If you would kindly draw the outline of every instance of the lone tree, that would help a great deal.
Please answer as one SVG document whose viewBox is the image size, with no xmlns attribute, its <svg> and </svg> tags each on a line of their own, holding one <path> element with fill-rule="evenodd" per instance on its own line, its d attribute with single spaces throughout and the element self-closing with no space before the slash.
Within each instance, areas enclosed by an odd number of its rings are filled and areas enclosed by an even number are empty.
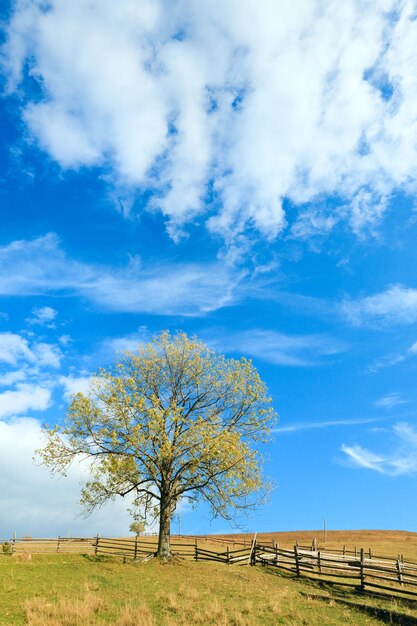
<svg viewBox="0 0 417 626">
<path fill-rule="evenodd" d="M 228 359 L 207 348 L 202 342 L 183 333 L 172 335 L 165 331 L 150 343 L 139 347 L 137 354 L 127 352 L 111 370 L 101 370 L 91 380 L 88 394 L 78 393 L 72 401 L 64 425 L 45 430 L 47 444 L 39 453 L 42 460 L 54 473 L 64 474 L 73 459 L 88 459 L 91 464 L 91 477 L 82 490 L 81 502 L 87 512 L 118 496 L 134 495 L 136 506 L 141 505 L 146 513 L 154 512 L 159 518 L 159 538 L 157 555 L 165 558 L 170 555 L 170 525 L 173 514 L 182 497 L 194 502 L 205 499 L 211 506 L 213 515 L 231 519 L 238 509 L 254 506 L 260 500 L 250 498 L 255 494 L 263 494 L 268 487 L 261 474 L 261 457 L 256 448 L 257 443 L 266 441 L 275 416 L 266 387 L 250 361 Z"/>
</svg>

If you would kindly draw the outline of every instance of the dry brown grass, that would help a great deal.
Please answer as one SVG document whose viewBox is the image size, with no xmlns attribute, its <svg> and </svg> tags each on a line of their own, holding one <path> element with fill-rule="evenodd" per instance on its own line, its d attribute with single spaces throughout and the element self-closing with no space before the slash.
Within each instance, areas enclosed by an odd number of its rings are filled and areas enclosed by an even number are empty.
<svg viewBox="0 0 417 626">
<path fill-rule="evenodd" d="M 312 530 L 310 531 L 273 532 L 257 534 L 257 541 L 271 546 L 274 541 L 284 548 L 293 548 L 297 540 L 302 545 L 310 545 L 316 537 L 321 549 L 330 548 L 342 551 L 344 544 L 348 550 L 360 549 L 362 547 L 366 549 L 370 548 L 375 555 L 389 556 L 396 557 L 401 553 L 406 558 L 417 561 L 417 533 L 407 531 L 381 530 L 327 531 L 326 536 L 326 542 L 324 542 L 324 530 Z M 237 550 L 239 542 L 246 541 L 247 545 L 252 538 L 254 534 L 226 534 L 220 535 L 207 536 L 205 543 L 217 546 L 218 551 L 223 545 L 231 547 L 235 544 Z"/>
<path fill-rule="evenodd" d="M 95 621 L 95 614 L 100 610 L 104 608 L 104 604 L 101 598 L 96 595 L 88 592 L 83 599 L 69 598 L 61 598 L 58 602 L 54 603 L 38 597 L 26 601 L 25 606 L 25 613 L 26 623 L 30 626 L 85 626 Z"/>
<path fill-rule="evenodd" d="M 142 605 L 136 608 L 129 606 L 125 607 L 122 611 L 116 625 L 114 626 L 156 626 L 156 623 L 149 609 L 146 605 Z"/>
<path fill-rule="evenodd" d="M 32 561 L 32 554 L 27 552 L 16 552 L 12 554 L 12 556 L 13 560 L 23 562 L 27 562 Z"/>
<path fill-rule="evenodd" d="M 97 594 L 87 593 L 83 599 L 67 598 L 62 598 L 56 603 L 50 602 L 43 598 L 34 598 L 25 602 L 25 617 L 27 626 L 88 626 L 92 624 L 104 625 L 109 623 L 99 618 L 97 614 L 106 610 L 106 603 Z M 157 626 L 149 608 L 144 604 L 134 607 L 128 604 L 122 608 L 119 616 L 114 623 L 114 626 Z"/>
</svg>

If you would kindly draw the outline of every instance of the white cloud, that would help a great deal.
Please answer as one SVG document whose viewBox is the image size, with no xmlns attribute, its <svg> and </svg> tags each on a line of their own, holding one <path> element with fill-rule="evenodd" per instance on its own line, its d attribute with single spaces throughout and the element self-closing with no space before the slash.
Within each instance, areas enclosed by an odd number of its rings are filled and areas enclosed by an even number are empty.
<svg viewBox="0 0 417 626">
<path fill-rule="evenodd" d="M 126 509 L 129 503 L 122 499 L 105 507 L 86 519 L 79 516 L 80 509 L 79 505 L 80 481 L 86 479 L 88 475 L 87 466 L 76 463 L 71 467 L 67 478 L 52 479 L 46 468 L 35 464 L 32 460 L 36 450 L 44 445 L 39 420 L 21 417 L 5 422 L 0 420 L 0 507 L 3 512 L 0 521 L 0 537 L 11 537 L 14 530 L 21 536 L 26 533 L 36 537 L 67 535 L 69 530 L 73 536 L 93 536 L 98 532 L 103 535 L 127 535 L 130 522 Z"/>
<path fill-rule="evenodd" d="M 27 372 L 24 368 L 19 370 L 9 371 L 0 375 L 0 386 L 5 387 L 13 385 L 18 382 L 21 382 L 27 378 Z"/>
<path fill-rule="evenodd" d="M 38 366 L 43 367 L 51 367 L 57 369 L 60 367 L 61 361 L 61 352 L 58 346 L 50 344 L 40 342 L 33 345 L 33 351 L 35 355 Z"/>
<path fill-rule="evenodd" d="M 414 50 L 417 31 L 413 1 L 380 0 L 376 3 L 301 0 L 297 2 L 264 0 L 261 11 L 256 0 L 218 2 L 182 0 L 122 0 L 116 4 L 111 0 L 51 0 L 47 11 L 40 0 L 15 2 L 5 49 L 5 69 L 10 91 L 25 92 L 22 79 L 26 70 L 41 89 L 26 92 L 23 102 L 23 118 L 33 138 L 64 168 L 102 165 L 111 169 L 114 183 L 128 194 L 143 186 L 157 191 L 151 208 L 158 206 L 171 221 L 170 232 L 176 238 L 183 224 L 207 210 L 202 200 L 210 187 L 217 199 L 210 209 L 209 227 L 227 238 L 251 225 L 268 238 L 275 237 L 285 225 L 282 198 L 304 206 L 325 194 L 337 194 L 342 200 L 335 213 L 305 223 L 297 231 L 304 237 L 307 228 L 329 229 L 342 218 L 358 233 L 373 229 L 386 210 L 387 199 L 394 190 L 414 191 L 417 180 L 414 165 L 417 155 L 417 85 Z"/>
<path fill-rule="evenodd" d="M 392 433 L 394 436 L 391 453 L 383 454 L 375 453 L 359 445 L 350 446 L 343 444 L 340 449 L 346 454 L 351 465 L 355 467 L 370 469 L 379 473 L 393 476 L 408 475 L 415 475 L 417 472 L 417 432 L 415 427 L 405 422 L 401 422 L 394 425 Z"/>
<path fill-rule="evenodd" d="M 46 325 L 53 328 L 53 322 L 57 315 L 57 311 L 49 306 L 42 307 L 36 307 L 32 309 L 32 317 L 27 319 L 27 322 L 32 325 L 37 324 Z"/>
<path fill-rule="evenodd" d="M 38 386 L 26 384 L 18 384 L 15 389 L 5 391 L 0 394 L 0 418 L 25 413 L 30 410 L 45 410 L 50 406 L 51 400 L 51 390 Z"/>
<path fill-rule="evenodd" d="M 87 392 L 91 378 L 92 377 L 86 376 L 62 376 L 59 378 L 59 382 L 64 388 L 64 396 L 67 401 L 71 400 L 72 396 L 80 392 Z"/>
<path fill-rule="evenodd" d="M 346 300 L 342 305 L 342 312 L 353 324 L 358 325 L 375 322 L 387 323 L 411 324 L 417 322 L 417 289 L 409 288 L 402 285 L 392 285 L 383 292 L 372 295 L 356 300 Z"/>
<path fill-rule="evenodd" d="M 0 362 L 14 366 L 20 363 L 30 363 L 42 367 L 48 367 L 59 368 L 61 355 L 60 349 L 56 345 L 52 344 L 34 341 L 31 343 L 25 338 L 17 334 L 8 332 L 0 333 Z"/>
<path fill-rule="evenodd" d="M 319 365 L 327 362 L 322 358 L 334 355 L 347 350 L 347 345 L 343 342 L 325 335 L 316 334 L 306 335 L 289 335 L 271 330 L 255 329 L 240 332 L 220 334 L 216 337 L 208 337 L 208 343 L 220 351 L 235 352 L 255 357 L 265 361 L 279 365 L 296 366 L 306 366 Z"/>
<path fill-rule="evenodd" d="M 128 335 L 106 339 L 103 342 L 100 349 L 104 356 L 113 358 L 115 355 L 119 355 L 125 352 L 136 352 L 139 346 L 151 341 L 152 335 L 146 327 L 140 327 L 137 332 Z"/>
<path fill-rule="evenodd" d="M 199 315 L 233 303 L 238 296 L 238 288 L 243 275 L 219 262 L 208 264 L 159 264 L 143 267 L 138 259 L 133 259 L 124 267 L 117 269 L 107 267 L 90 265 L 68 258 L 60 247 L 58 239 L 53 233 L 31 241 L 16 241 L 0 248 L 0 295 L 74 294 L 83 296 L 103 308 L 116 311 L 143 312 L 170 315 Z"/>
<path fill-rule="evenodd" d="M 34 357 L 33 353 L 30 349 L 27 340 L 21 337 L 20 335 L 8 332 L 0 333 L 0 361 L 9 365 L 16 365 L 18 361 L 23 360 L 33 361 Z"/>
</svg>

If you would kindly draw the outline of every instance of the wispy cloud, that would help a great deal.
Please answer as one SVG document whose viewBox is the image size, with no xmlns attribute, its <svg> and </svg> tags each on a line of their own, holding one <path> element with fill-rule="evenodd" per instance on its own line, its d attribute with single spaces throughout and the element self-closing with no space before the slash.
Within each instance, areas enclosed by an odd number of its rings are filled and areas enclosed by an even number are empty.
<svg viewBox="0 0 417 626">
<path fill-rule="evenodd" d="M 142 264 L 139 259 L 132 259 L 124 267 L 114 268 L 83 263 L 68 257 L 62 249 L 56 235 L 49 234 L 30 241 L 16 241 L 0 248 L 0 295 L 9 296 L 57 294 L 83 296 L 103 309 L 127 312 L 144 312 L 163 315 L 201 315 L 234 302 L 239 298 L 240 283 L 245 273 L 227 267 L 219 262 L 205 265 L 194 263 L 159 263 L 151 266 Z"/>
<path fill-rule="evenodd" d="M 414 426 L 405 422 L 399 422 L 393 426 L 392 433 L 393 434 L 392 451 L 386 454 L 375 453 L 359 445 L 349 445 L 343 444 L 340 449 L 346 456 L 352 467 L 369 469 L 379 473 L 393 476 L 408 475 L 413 475 L 417 473 L 417 432 Z"/>
<path fill-rule="evenodd" d="M 330 427 L 352 426 L 361 425 L 378 422 L 382 418 L 367 418 L 359 419 L 354 418 L 350 419 L 333 420 L 314 422 L 302 422 L 281 426 L 274 429 L 274 432 L 282 434 L 302 432 L 306 430 L 319 429 L 325 429 Z"/>
<path fill-rule="evenodd" d="M 387 461 L 382 457 L 369 451 L 361 446 L 348 446 L 344 444 L 341 447 L 341 451 L 346 454 L 355 466 L 363 468 L 371 469 L 380 473 L 385 473 Z"/>
<path fill-rule="evenodd" d="M 361 298 L 357 300 L 345 300 L 342 305 L 342 311 L 348 320 L 355 325 L 360 325 L 370 323 L 374 323 L 387 324 L 391 323 L 402 324 L 411 324 L 417 322 L 417 289 L 411 288 L 401 285 L 392 285 L 383 292 Z"/>
<path fill-rule="evenodd" d="M 371 372 L 376 372 L 381 369 L 387 367 L 393 366 L 403 362 L 410 358 L 416 357 L 417 353 L 417 342 L 415 342 L 407 349 L 403 352 L 394 353 L 383 356 L 377 359 L 369 368 Z"/>
<path fill-rule="evenodd" d="M 404 399 L 400 393 L 394 392 L 383 396 L 374 402 L 374 406 L 381 408 L 390 409 L 396 406 L 407 403 L 407 400 Z"/>
<path fill-rule="evenodd" d="M 159 208 L 168 219 L 170 234 L 175 238 L 196 215 L 207 214 L 209 228 L 229 239 L 249 226 L 271 239 L 285 227 L 283 197 L 304 207 L 324 194 L 338 194 L 345 209 L 304 220 L 297 231 L 304 236 L 309 230 L 327 232 L 340 218 L 348 222 L 356 233 L 374 226 L 384 213 L 391 191 L 415 189 L 417 90 L 414 74 L 414 48 L 417 32 L 412 3 L 319 3 L 303 0 L 294 5 L 265 1 L 261 13 L 257 2 L 196 3 L 189 0 L 123 2 L 123 10 L 113 2 L 94 2 L 86 12 L 84 0 L 53 0 L 45 11 L 41 2 L 15 2 L 2 55 L 9 91 L 22 96 L 22 116 L 30 137 L 64 169 L 104 166 L 110 173 L 115 186 L 132 199 L 137 188 L 157 189 L 150 206 Z M 204 201 L 209 189 L 215 200 L 208 210 Z M 41 89 L 33 89 L 33 81 L 39 81 Z M 24 80 L 30 66 L 30 83 Z"/>
<path fill-rule="evenodd" d="M 347 350 L 348 346 L 345 342 L 324 334 L 292 335 L 282 333 L 272 330 L 254 329 L 240 332 L 219 332 L 215 335 L 207 335 L 208 342 L 217 349 L 228 352 L 237 352 L 255 357 L 273 364 L 304 367 L 325 364 L 329 358 Z"/>
</svg>

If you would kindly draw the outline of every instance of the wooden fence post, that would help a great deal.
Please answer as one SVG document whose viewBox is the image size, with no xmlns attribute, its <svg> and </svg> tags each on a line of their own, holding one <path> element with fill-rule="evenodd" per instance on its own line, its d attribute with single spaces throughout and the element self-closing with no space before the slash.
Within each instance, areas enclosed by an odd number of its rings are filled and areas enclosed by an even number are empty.
<svg viewBox="0 0 417 626">
<path fill-rule="evenodd" d="M 95 544 L 95 555 L 96 557 L 98 553 L 99 543 L 99 536 L 98 532 L 96 537 Z"/>
<path fill-rule="evenodd" d="M 227 564 L 230 564 L 230 557 L 229 546 L 227 546 L 226 554 L 227 560 Z"/>
<path fill-rule="evenodd" d="M 59 552 L 60 546 L 60 536 L 58 536 L 57 545 L 57 552 Z"/>
<path fill-rule="evenodd" d="M 134 552 L 134 560 L 137 560 L 138 552 L 138 535 L 137 533 L 135 537 Z"/>
<path fill-rule="evenodd" d="M 194 555 L 195 561 L 198 561 L 198 549 L 197 538 L 195 538 L 195 553 Z"/>
<path fill-rule="evenodd" d="M 361 548 L 360 553 L 360 585 L 361 591 L 365 591 L 365 583 L 364 564 L 364 550 L 365 549 Z"/>
<path fill-rule="evenodd" d="M 298 546 L 297 543 L 294 547 L 294 554 L 295 560 L 296 574 L 298 578 L 300 575 L 300 571 L 299 552 Z"/>
<path fill-rule="evenodd" d="M 403 585 L 403 581 L 402 568 L 402 564 L 400 559 L 398 558 L 396 563 L 398 574 L 398 580 L 401 585 L 402 587 Z"/>
<path fill-rule="evenodd" d="M 256 540 L 256 535 L 254 539 L 253 539 L 250 553 L 249 558 L 249 562 L 251 566 L 255 566 L 256 564 L 256 551 L 257 547 Z"/>
<path fill-rule="evenodd" d="M 321 551 L 319 550 L 317 554 L 318 554 L 318 568 L 320 572 L 322 571 L 321 566 Z"/>
</svg>

